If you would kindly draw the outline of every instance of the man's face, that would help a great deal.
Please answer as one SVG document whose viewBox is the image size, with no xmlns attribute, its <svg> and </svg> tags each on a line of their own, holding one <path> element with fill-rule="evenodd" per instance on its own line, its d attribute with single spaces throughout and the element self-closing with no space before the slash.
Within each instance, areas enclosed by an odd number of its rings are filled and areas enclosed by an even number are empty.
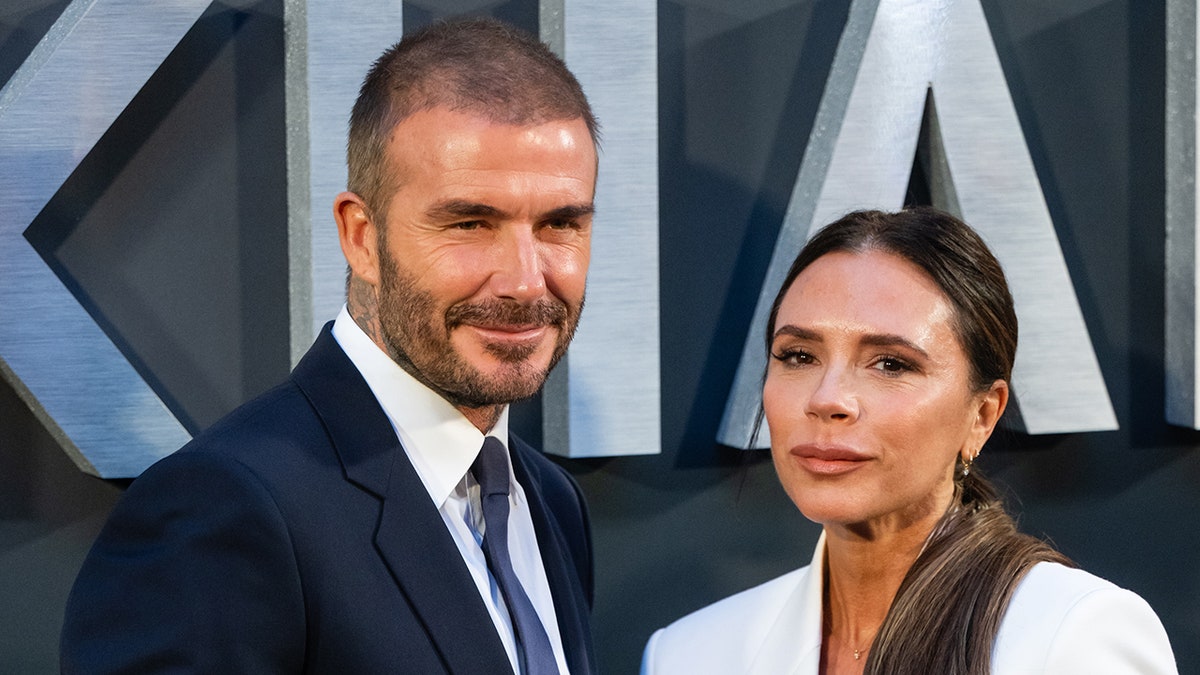
<svg viewBox="0 0 1200 675">
<path fill-rule="evenodd" d="M 497 125 L 474 115 L 440 107 L 412 115 L 395 128 L 388 150 L 397 185 L 379 228 L 379 320 L 386 350 L 400 365 L 456 406 L 473 408 L 506 403 L 533 395 L 569 344 L 582 310 L 589 257 L 596 153 L 585 123 L 580 119 L 525 126 Z"/>
</svg>

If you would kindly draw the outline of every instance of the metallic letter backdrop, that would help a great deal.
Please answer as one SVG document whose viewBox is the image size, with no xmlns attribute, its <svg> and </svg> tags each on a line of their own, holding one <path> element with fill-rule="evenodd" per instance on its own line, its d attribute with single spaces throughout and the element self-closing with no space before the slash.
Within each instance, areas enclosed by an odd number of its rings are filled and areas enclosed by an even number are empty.
<svg viewBox="0 0 1200 675">
<path fill-rule="evenodd" d="M 813 227 L 851 208 L 900 206 L 923 120 L 930 134 L 922 153 L 936 200 L 979 228 L 1007 265 L 1024 331 L 1014 379 L 1021 424 L 1030 434 L 1115 429 L 1115 420 L 986 24 L 978 0 L 860 0 L 853 3 L 759 303 L 719 438 L 726 445 L 750 446 L 750 423 L 758 403 L 766 306 L 790 259 Z M 185 431 L 21 234 L 208 4 L 200 1 L 76 0 L 0 93 L 0 198 L 7 215 L 0 225 L 0 306 L 21 320 L 0 322 L 0 369 L 85 470 L 108 477 L 131 476 L 187 439 Z M 542 33 L 580 76 L 605 124 L 589 309 L 570 357 L 552 378 L 545 397 L 545 441 L 549 451 L 576 457 L 659 452 L 656 33 L 654 5 L 629 1 L 598 4 L 556 0 L 541 4 Z M 345 97 L 327 95 L 330 82 L 357 82 L 370 59 L 400 31 L 397 11 L 351 57 L 337 50 L 338 40 L 317 40 L 308 25 L 340 25 L 348 6 L 288 0 L 288 92 L 292 273 L 292 354 L 306 345 L 310 328 L 332 315 L 340 296 L 341 266 L 329 236 L 327 203 L 344 181 L 341 157 Z M 374 16 L 379 3 L 363 1 L 353 6 Z M 312 87 L 324 92 L 317 101 L 308 99 Z"/>
<path fill-rule="evenodd" d="M 548 452 L 570 457 L 596 457 L 661 453 L 660 346 L 659 333 L 657 32 L 656 3 L 639 0 L 543 0 L 540 7 L 541 37 L 557 49 L 579 79 L 603 127 L 586 310 L 570 350 L 550 378 L 543 396 L 543 448 Z"/>
<path fill-rule="evenodd" d="M 0 241 L 0 364 L 0 370 L 83 470 L 105 477 L 133 476 L 158 457 L 164 456 L 189 438 L 185 430 L 22 235 L 24 231 L 209 4 L 206 0 L 77 0 L 71 3 L 0 93 Z"/>
<path fill-rule="evenodd" d="M 937 205 L 958 213 L 980 231 L 1006 268 L 1021 325 L 1021 338 L 1014 371 L 1014 391 L 1020 414 L 1016 424 L 1032 435 L 1116 429 L 1117 424 L 979 0 L 854 0 L 840 41 L 753 319 L 719 433 L 720 442 L 733 447 L 764 447 L 770 444 L 765 427 L 752 439 L 753 422 L 761 400 L 761 378 L 765 368 L 764 331 L 770 305 L 794 256 L 815 229 L 850 210 L 867 207 L 894 209 L 902 206 L 928 100 L 932 100 L 928 154 L 931 187 Z"/>
</svg>

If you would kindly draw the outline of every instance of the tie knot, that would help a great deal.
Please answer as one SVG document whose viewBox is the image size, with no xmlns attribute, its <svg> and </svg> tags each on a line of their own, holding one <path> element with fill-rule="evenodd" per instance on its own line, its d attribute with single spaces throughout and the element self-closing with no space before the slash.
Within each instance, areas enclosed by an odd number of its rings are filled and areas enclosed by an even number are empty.
<svg viewBox="0 0 1200 675">
<path fill-rule="evenodd" d="M 509 473 L 505 447 L 497 438 L 487 435 L 478 456 L 472 465 L 471 470 L 481 489 L 481 496 L 500 495 L 509 495 Z"/>
</svg>

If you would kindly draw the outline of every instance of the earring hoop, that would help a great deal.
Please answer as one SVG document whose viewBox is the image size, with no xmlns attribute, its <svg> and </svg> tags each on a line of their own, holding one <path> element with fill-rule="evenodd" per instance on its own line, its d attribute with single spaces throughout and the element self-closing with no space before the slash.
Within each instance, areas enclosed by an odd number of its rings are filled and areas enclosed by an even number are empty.
<svg viewBox="0 0 1200 675">
<path fill-rule="evenodd" d="M 973 463 L 978 455 L 978 453 L 973 453 L 962 459 L 962 475 L 964 478 L 968 476 Z"/>
</svg>

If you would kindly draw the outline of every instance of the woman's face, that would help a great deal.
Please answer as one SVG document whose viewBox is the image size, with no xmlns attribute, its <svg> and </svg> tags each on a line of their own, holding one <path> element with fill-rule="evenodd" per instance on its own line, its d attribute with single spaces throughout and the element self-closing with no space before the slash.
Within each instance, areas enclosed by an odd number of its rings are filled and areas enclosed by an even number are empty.
<svg viewBox="0 0 1200 675">
<path fill-rule="evenodd" d="M 799 275 L 785 295 L 777 315 L 763 397 L 776 470 L 787 493 L 805 516 L 821 524 L 898 530 L 920 523 L 932 523 L 946 510 L 952 495 L 955 460 L 960 455 L 974 457 L 987 439 L 1007 400 L 1007 387 L 1002 380 L 983 393 L 972 392 L 970 364 L 954 330 L 954 306 L 922 269 L 895 255 L 877 250 L 860 253 L 833 252 L 816 260 Z"/>
</svg>

